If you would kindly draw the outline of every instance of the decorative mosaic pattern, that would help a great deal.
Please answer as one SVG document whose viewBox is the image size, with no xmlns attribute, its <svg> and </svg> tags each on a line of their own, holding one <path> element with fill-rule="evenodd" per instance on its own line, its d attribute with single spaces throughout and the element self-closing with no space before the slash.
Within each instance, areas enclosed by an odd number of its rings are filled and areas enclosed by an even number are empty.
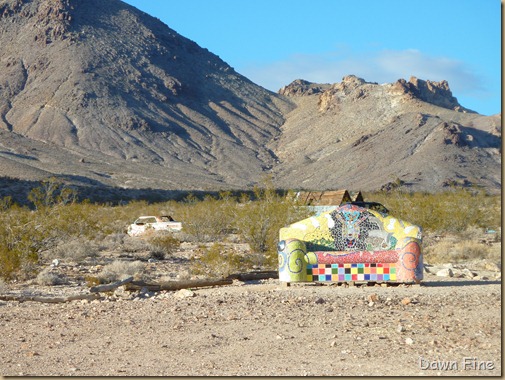
<svg viewBox="0 0 505 380">
<path fill-rule="evenodd" d="M 342 207 L 330 213 L 333 223 L 330 229 L 331 234 L 335 242 L 334 244 L 337 251 L 359 251 L 367 249 L 367 239 L 371 230 L 380 230 L 378 222 L 372 213 L 365 210 L 361 212 L 354 206 L 350 205 L 347 207 Z"/>
<path fill-rule="evenodd" d="M 399 258 L 399 252 L 395 250 L 390 251 L 370 251 L 348 252 L 347 251 L 341 252 L 332 252 L 322 251 L 314 252 L 315 255 L 319 264 L 328 264 L 359 263 L 396 263 Z"/>
<path fill-rule="evenodd" d="M 314 265 L 327 265 L 362 264 L 366 267 L 372 268 L 371 264 L 395 266 L 394 280 L 389 273 L 353 273 L 359 276 L 360 280 L 343 280 L 333 276 L 331 281 L 386 281 L 419 282 L 423 277 L 423 263 L 421 249 L 422 233 L 420 227 L 379 212 L 349 204 L 345 204 L 333 210 L 300 221 L 280 230 L 278 255 L 279 259 L 279 280 L 289 282 L 314 281 L 314 274 L 310 271 L 311 280 L 306 272 Z M 331 273 L 324 273 L 325 278 L 336 274 Z"/>
<path fill-rule="evenodd" d="M 396 269 L 396 264 L 392 263 L 347 263 L 343 264 L 316 264 L 307 266 L 307 277 L 306 281 L 329 282 L 369 281 L 382 282 L 389 281 L 394 282 L 397 280 Z"/>
</svg>

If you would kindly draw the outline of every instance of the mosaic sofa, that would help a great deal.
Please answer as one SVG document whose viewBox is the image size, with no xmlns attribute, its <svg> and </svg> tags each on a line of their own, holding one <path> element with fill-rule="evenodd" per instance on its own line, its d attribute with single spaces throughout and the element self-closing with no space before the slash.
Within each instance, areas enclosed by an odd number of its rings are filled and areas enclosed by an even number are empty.
<svg viewBox="0 0 505 380">
<path fill-rule="evenodd" d="M 421 248 L 422 232 L 420 227 L 390 216 L 383 210 L 376 210 L 351 204 L 344 204 L 331 211 L 302 220 L 280 230 L 278 251 L 279 265 L 279 280 L 285 282 L 386 282 L 419 283 L 423 278 L 423 264 Z"/>
</svg>

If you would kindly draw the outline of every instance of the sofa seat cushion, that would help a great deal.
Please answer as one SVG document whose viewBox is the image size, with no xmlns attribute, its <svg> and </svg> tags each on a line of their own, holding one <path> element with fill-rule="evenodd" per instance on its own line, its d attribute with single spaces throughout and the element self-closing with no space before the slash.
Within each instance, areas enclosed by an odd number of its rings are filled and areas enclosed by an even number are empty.
<svg viewBox="0 0 505 380">
<path fill-rule="evenodd" d="M 338 252 L 334 251 L 319 251 L 313 252 L 316 262 L 320 264 L 332 264 L 355 263 L 396 263 L 399 258 L 400 250 L 379 250 L 377 251 L 358 251 L 354 252 L 342 251 Z M 307 255 L 311 255 L 310 251 Z"/>
</svg>

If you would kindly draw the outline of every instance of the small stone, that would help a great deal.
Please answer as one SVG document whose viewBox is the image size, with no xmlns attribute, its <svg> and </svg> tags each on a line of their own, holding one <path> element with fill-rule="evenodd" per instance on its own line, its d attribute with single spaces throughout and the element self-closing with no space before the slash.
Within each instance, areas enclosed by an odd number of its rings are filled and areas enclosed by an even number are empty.
<svg viewBox="0 0 505 380">
<path fill-rule="evenodd" d="M 489 271 L 498 272 L 502 271 L 501 270 L 500 266 L 494 262 L 486 261 L 484 263 L 484 268 Z"/>
<path fill-rule="evenodd" d="M 407 297 L 405 298 L 403 298 L 401 302 L 403 305 L 407 305 L 411 303 L 411 299 Z"/>
<path fill-rule="evenodd" d="M 189 289 L 181 289 L 174 294 L 174 297 L 179 298 L 183 298 L 194 297 L 196 294 L 192 291 Z"/>
<path fill-rule="evenodd" d="M 405 341 L 406 344 L 411 345 L 414 343 L 413 339 L 409 338 L 406 338 Z"/>
<path fill-rule="evenodd" d="M 445 268 L 438 271 L 437 270 L 436 276 L 443 277 L 453 277 L 454 275 L 453 270 L 450 268 Z"/>
<path fill-rule="evenodd" d="M 400 333 L 405 331 L 405 329 L 402 325 L 398 325 L 396 331 Z"/>
<path fill-rule="evenodd" d="M 330 347 L 335 347 L 337 343 L 336 341 L 332 341 L 330 344 Z"/>
<path fill-rule="evenodd" d="M 326 302 L 323 298 L 319 298 L 314 302 L 317 304 L 322 304 Z"/>
<path fill-rule="evenodd" d="M 474 272 L 473 272 L 467 268 L 464 268 L 462 272 L 462 273 L 466 278 L 473 279 L 477 274 Z"/>
<path fill-rule="evenodd" d="M 377 302 L 379 299 L 378 295 L 375 293 L 373 293 L 368 296 L 368 300 L 373 302 Z"/>
</svg>

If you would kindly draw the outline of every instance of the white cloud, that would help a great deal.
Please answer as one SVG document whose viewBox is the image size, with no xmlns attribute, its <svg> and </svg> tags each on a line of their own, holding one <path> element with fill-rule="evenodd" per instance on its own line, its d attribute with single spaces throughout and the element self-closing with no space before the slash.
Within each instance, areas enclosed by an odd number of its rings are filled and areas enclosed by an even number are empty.
<svg viewBox="0 0 505 380">
<path fill-rule="evenodd" d="M 447 80 L 453 93 L 465 94 L 472 96 L 487 95 L 482 79 L 469 67 L 460 61 L 444 57 L 436 57 L 425 54 L 417 50 L 411 49 L 402 51 L 386 50 L 370 53 L 354 53 L 346 50 L 345 56 L 336 52 L 332 52 L 318 55 L 307 55 L 302 54 L 294 55 L 285 60 L 268 64 L 252 65 L 237 70 L 256 83 L 270 90 L 275 91 L 297 79 L 303 79 L 318 83 L 331 83 L 340 82 L 344 76 L 352 74 L 371 82 L 386 83 L 394 82 L 401 78 L 408 79 L 412 76 L 425 80 L 439 81 Z"/>
</svg>

